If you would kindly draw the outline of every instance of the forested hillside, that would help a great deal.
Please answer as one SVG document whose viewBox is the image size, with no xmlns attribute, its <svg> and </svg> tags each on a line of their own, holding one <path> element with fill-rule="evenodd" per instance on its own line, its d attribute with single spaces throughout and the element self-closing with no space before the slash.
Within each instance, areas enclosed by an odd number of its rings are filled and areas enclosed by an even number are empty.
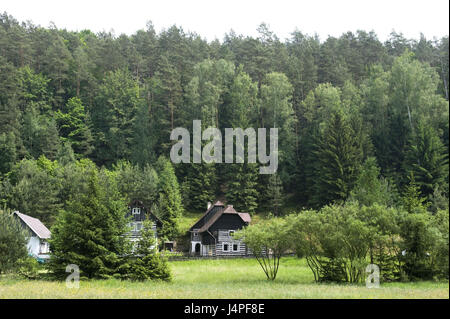
<svg viewBox="0 0 450 319">
<path fill-rule="evenodd" d="M 75 194 L 89 191 L 86 171 L 95 166 L 100 172 L 99 181 L 107 191 L 105 197 L 128 201 L 137 197 L 169 222 L 182 214 L 183 208 L 192 211 L 204 211 L 208 202 L 222 196 L 238 210 L 250 212 L 269 211 L 279 214 L 287 201 L 299 208 L 318 208 L 330 203 L 340 203 L 351 197 L 372 202 L 365 190 L 388 206 L 397 204 L 411 185 L 417 185 L 421 197 L 430 203 L 429 210 L 436 210 L 448 204 L 449 106 L 448 102 L 449 60 L 448 36 L 438 40 L 406 38 L 393 32 L 387 41 L 381 42 L 373 32 L 360 31 L 323 39 L 294 30 L 288 40 L 279 39 L 264 23 L 259 26 L 257 39 L 228 32 L 223 39 L 209 42 L 175 25 L 157 34 L 151 23 L 131 36 L 108 33 L 95 34 L 88 30 L 77 32 L 19 22 L 5 12 L 0 18 L 0 204 L 10 209 L 18 209 L 51 225 L 59 211 L 67 207 Z M 193 119 L 201 119 L 203 127 L 279 128 L 279 167 L 276 175 L 260 175 L 256 164 L 176 164 L 173 170 L 168 159 L 171 146 L 170 133 L 173 128 L 184 127 L 192 131 Z"/>
</svg>

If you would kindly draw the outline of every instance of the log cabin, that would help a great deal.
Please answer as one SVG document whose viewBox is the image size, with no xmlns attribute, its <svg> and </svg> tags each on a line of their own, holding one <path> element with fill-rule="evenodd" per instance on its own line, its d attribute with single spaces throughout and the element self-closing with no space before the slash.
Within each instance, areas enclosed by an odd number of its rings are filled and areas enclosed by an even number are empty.
<svg viewBox="0 0 450 319">
<path fill-rule="evenodd" d="M 248 225 L 251 221 L 250 214 L 237 212 L 232 205 L 225 206 L 222 202 L 218 201 L 214 205 L 208 203 L 208 209 L 204 214 L 189 230 L 191 237 L 190 254 L 193 256 L 247 256 L 249 252 L 245 244 L 242 240 L 235 240 L 232 236 L 235 231 L 239 230 Z"/>
</svg>

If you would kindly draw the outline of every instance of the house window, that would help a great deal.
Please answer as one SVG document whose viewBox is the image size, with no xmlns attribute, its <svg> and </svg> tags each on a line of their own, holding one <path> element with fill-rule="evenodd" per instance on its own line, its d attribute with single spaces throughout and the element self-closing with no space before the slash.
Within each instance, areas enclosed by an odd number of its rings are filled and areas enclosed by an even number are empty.
<svg viewBox="0 0 450 319">
<path fill-rule="evenodd" d="M 239 251 L 239 244 L 236 244 L 236 243 L 232 245 L 233 252 L 235 252 Z"/>
<path fill-rule="evenodd" d="M 136 230 L 139 231 L 142 229 L 142 224 L 143 223 L 139 222 L 137 223 L 136 224 Z"/>
<path fill-rule="evenodd" d="M 229 230 L 229 236 L 232 237 L 234 235 L 235 231 L 233 230 Z"/>
<path fill-rule="evenodd" d="M 45 242 L 41 242 L 40 247 L 40 252 L 41 254 L 48 253 L 48 244 Z"/>
<path fill-rule="evenodd" d="M 229 244 L 227 243 L 223 243 L 223 250 L 224 252 L 228 252 L 229 250 Z"/>
<path fill-rule="evenodd" d="M 133 208 L 132 209 L 132 214 L 135 215 L 139 215 L 141 213 L 141 209 L 139 208 L 135 208 L 137 207 Z"/>
</svg>

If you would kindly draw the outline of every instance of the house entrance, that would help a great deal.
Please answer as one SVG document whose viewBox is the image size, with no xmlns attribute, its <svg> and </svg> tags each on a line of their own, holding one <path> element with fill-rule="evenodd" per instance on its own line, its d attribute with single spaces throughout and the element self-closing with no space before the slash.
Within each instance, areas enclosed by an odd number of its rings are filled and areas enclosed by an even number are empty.
<svg viewBox="0 0 450 319">
<path fill-rule="evenodd" d="M 195 255 L 199 256 L 200 255 L 200 251 L 201 247 L 200 243 L 197 243 L 195 246 Z"/>
</svg>

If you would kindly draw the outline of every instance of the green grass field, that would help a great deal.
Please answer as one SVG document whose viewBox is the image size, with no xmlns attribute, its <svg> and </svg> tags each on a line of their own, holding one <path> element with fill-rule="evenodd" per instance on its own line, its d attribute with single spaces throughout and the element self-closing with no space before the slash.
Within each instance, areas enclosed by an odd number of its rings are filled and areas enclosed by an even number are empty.
<svg viewBox="0 0 450 319">
<path fill-rule="evenodd" d="M 104 280 L 80 281 L 80 289 L 68 289 L 63 282 L 39 281 L 29 281 L 2 277 L 0 281 L 0 298 L 168 298 L 191 298 L 195 299 L 216 298 L 254 298 L 259 299 L 284 298 L 449 298 L 449 282 L 439 282 L 394 283 L 382 284 L 380 288 L 370 290 L 363 285 L 350 285 L 318 284 L 313 282 L 312 274 L 304 261 L 292 257 L 282 258 L 278 278 L 273 282 L 266 281 L 264 274 L 254 259 L 228 259 L 176 261 L 170 262 L 170 266 L 173 272 L 173 281 L 169 283 L 161 282 L 132 282 L 116 280 Z"/>
</svg>

